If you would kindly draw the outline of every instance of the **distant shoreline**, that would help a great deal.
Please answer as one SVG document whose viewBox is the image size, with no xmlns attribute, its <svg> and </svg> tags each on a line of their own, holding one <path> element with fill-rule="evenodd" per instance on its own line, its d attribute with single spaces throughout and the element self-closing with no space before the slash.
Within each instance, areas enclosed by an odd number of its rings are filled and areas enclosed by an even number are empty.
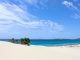
<svg viewBox="0 0 80 60">
<path fill-rule="evenodd" d="M 80 38 L 69 39 L 63 38 L 55 38 L 57 39 L 53 38 L 55 39 L 29 39 L 32 40 L 80 40 Z M 0 39 L 1 40 L 11 40 L 9 39 Z M 17 39 L 15 40 L 19 40 L 21 39 Z"/>
</svg>

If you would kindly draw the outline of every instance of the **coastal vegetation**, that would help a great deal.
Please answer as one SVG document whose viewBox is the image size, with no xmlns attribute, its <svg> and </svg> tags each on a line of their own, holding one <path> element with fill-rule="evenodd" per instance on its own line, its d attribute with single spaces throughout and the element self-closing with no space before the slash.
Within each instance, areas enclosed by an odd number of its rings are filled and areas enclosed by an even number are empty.
<svg viewBox="0 0 80 60">
<path fill-rule="evenodd" d="M 18 39 L 16 39 L 13 38 L 9 40 L 9 42 L 21 44 L 30 46 L 28 45 L 30 45 L 30 39 L 28 38 L 23 38 L 16 40 Z M 19 41 L 19 42 L 18 43 L 18 41 Z"/>
<path fill-rule="evenodd" d="M 25 44 L 29 45 L 30 41 L 30 39 L 28 38 L 21 38 L 21 44 Z"/>
</svg>

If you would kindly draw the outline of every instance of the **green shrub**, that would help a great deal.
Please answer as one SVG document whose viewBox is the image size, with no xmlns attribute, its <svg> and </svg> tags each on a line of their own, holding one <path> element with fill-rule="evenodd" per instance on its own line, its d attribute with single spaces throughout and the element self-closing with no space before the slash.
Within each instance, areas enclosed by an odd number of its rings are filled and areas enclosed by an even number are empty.
<svg viewBox="0 0 80 60">
<path fill-rule="evenodd" d="M 25 44 L 29 45 L 30 41 L 30 39 L 28 38 L 21 38 L 21 44 Z"/>
</svg>

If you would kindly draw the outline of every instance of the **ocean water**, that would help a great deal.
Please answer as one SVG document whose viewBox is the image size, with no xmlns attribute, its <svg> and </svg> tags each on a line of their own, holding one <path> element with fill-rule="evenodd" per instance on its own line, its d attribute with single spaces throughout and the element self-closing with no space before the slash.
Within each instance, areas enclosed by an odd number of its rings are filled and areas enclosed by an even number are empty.
<svg viewBox="0 0 80 60">
<path fill-rule="evenodd" d="M 30 41 L 30 45 L 35 45 L 39 46 L 37 45 L 44 46 L 60 46 L 69 45 L 73 45 L 80 44 L 80 40 L 68 40 L 70 39 L 66 40 L 68 39 L 60 40 L 56 39 L 56 40 L 42 39 L 31 39 Z M 9 41 L 9 39 L 0 39 L 0 41 Z M 17 43 L 20 43 L 20 40 L 16 40 Z"/>
<path fill-rule="evenodd" d="M 58 46 L 69 45 L 73 45 L 80 44 L 80 40 L 46 40 L 42 39 L 39 39 L 35 40 L 31 40 L 30 45 L 36 45 L 49 46 Z"/>
</svg>

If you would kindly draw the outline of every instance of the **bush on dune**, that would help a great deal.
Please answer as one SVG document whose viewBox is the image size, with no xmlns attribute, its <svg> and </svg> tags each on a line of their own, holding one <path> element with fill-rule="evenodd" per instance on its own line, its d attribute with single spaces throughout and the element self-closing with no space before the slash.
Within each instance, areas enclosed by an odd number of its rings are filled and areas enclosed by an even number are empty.
<svg viewBox="0 0 80 60">
<path fill-rule="evenodd" d="M 21 42 L 19 42 L 13 38 L 9 40 L 9 42 L 22 44 L 24 45 L 28 45 L 29 47 L 30 39 L 28 38 L 21 38 L 20 41 Z"/>
<path fill-rule="evenodd" d="M 21 44 L 25 44 L 24 45 L 26 44 L 29 45 L 30 41 L 30 39 L 28 38 L 21 38 Z"/>
</svg>

